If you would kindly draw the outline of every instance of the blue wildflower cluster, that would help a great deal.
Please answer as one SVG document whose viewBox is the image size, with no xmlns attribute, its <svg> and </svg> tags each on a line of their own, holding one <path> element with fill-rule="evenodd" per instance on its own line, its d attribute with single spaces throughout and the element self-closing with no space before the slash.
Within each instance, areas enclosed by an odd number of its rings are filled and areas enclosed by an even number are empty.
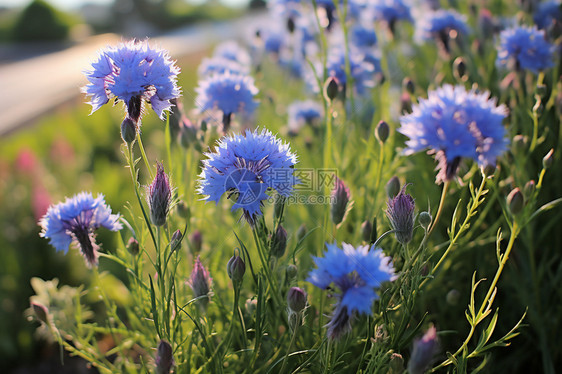
<svg viewBox="0 0 562 374">
<path fill-rule="evenodd" d="M 297 134 L 304 125 L 315 125 L 323 116 L 323 108 L 321 104 L 311 100 L 304 101 L 294 101 L 288 108 L 289 121 L 288 126 L 290 134 Z"/>
<path fill-rule="evenodd" d="M 374 17 L 378 20 L 385 21 L 388 25 L 391 31 L 393 31 L 395 27 L 396 22 L 401 20 L 409 22 L 413 22 L 410 10 L 410 6 L 405 1 L 401 0 L 379 0 L 374 3 Z"/>
<path fill-rule="evenodd" d="M 539 3 L 536 11 L 534 15 L 533 14 L 533 19 L 539 29 L 547 29 L 552 26 L 554 22 L 562 23 L 562 2 L 559 0 L 552 0 L 548 1 L 544 1 Z"/>
<path fill-rule="evenodd" d="M 266 192 L 270 189 L 275 190 L 282 196 L 290 196 L 297 181 L 292 168 L 297 162 L 296 156 L 290 151 L 289 146 L 274 136 L 270 131 L 264 129 L 260 131 L 246 131 L 245 135 L 237 135 L 224 137 L 219 142 L 214 153 L 206 153 L 207 159 L 203 161 L 203 169 L 200 175 L 200 186 L 197 192 L 206 196 L 204 200 L 218 202 L 223 194 L 228 194 L 228 198 L 234 197 L 236 201 L 231 210 L 242 208 L 244 212 L 244 217 L 252 226 L 255 222 L 257 217 L 262 214 L 261 209 L 264 200 L 270 198 Z"/>
<path fill-rule="evenodd" d="M 96 62 L 92 63 L 92 69 L 85 74 L 90 83 L 81 89 L 89 98 L 93 113 L 113 98 L 124 102 L 127 108 L 128 115 L 135 123 L 139 121 L 142 111 L 142 105 L 144 101 L 149 102 L 158 116 L 163 119 L 165 110 L 169 110 L 172 105 L 169 101 L 180 96 L 180 91 L 176 84 L 179 69 L 164 50 L 151 48 L 147 42 L 131 41 L 119 45 L 114 48 L 107 48 L 100 53 Z"/>
<path fill-rule="evenodd" d="M 496 106 L 496 99 L 490 99 L 489 93 L 478 93 L 474 91 L 466 91 L 464 87 L 446 85 L 428 93 L 428 99 L 420 99 L 418 105 L 413 106 L 413 112 L 400 118 L 401 126 L 398 131 L 409 138 L 405 154 L 410 154 L 425 149 L 430 149 L 436 156 L 439 162 L 440 173 L 436 176 L 438 180 L 447 181 L 454 177 L 461 158 L 471 158 L 478 162 L 479 166 L 495 165 L 496 158 L 500 156 L 507 148 L 506 132 L 502 124 L 503 119 L 507 116 L 507 110 L 504 105 Z"/>
<path fill-rule="evenodd" d="M 553 66 L 553 58 L 554 46 L 549 43 L 545 38 L 545 32 L 534 27 L 526 27 L 522 26 L 504 30 L 500 35 L 500 43 L 497 56 L 496 63 L 499 66 L 517 70 L 523 69 L 531 71 L 535 73 Z"/>
<path fill-rule="evenodd" d="M 49 239 L 50 244 L 58 250 L 66 252 L 72 242 L 78 245 L 89 267 L 97 265 L 97 260 L 98 256 L 97 251 L 99 247 L 95 242 L 95 231 L 102 226 L 112 231 L 119 231 L 122 227 L 118 214 L 112 214 L 110 207 L 106 204 L 103 195 L 99 195 L 95 200 L 90 192 L 82 192 L 70 198 L 68 198 L 63 202 L 50 206 L 44 217 L 40 220 L 39 225 L 42 227 L 41 236 Z"/>
<path fill-rule="evenodd" d="M 447 10 L 441 9 L 436 11 L 431 12 L 417 23 L 417 36 L 418 40 L 435 40 L 439 42 L 445 52 L 449 52 L 451 39 L 455 39 L 463 35 L 467 35 L 470 33 L 470 29 L 466 21 L 466 17 L 453 10 Z"/>
<path fill-rule="evenodd" d="M 328 336 L 332 339 L 338 339 L 351 330 L 351 320 L 355 312 L 361 314 L 371 314 L 372 303 L 378 298 L 376 291 L 383 283 L 394 279 L 394 270 L 389 257 L 385 256 L 381 249 L 367 246 L 360 246 L 356 248 L 349 244 L 342 243 L 343 248 L 339 248 L 336 243 L 330 244 L 326 243 L 327 250 L 322 257 L 314 257 L 314 261 L 317 267 L 309 273 L 307 281 L 322 289 L 328 289 L 332 283 L 340 290 L 336 296 L 337 301 L 332 319 L 328 324 Z"/>
</svg>

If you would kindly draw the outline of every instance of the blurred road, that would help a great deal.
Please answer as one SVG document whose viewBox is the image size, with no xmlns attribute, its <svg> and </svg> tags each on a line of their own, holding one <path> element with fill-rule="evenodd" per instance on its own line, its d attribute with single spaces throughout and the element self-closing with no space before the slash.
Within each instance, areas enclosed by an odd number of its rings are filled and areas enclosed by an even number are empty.
<svg viewBox="0 0 562 374">
<path fill-rule="evenodd" d="M 108 45 L 113 45 L 122 40 L 120 36 L 113 34 L 105 34 L 92 37 L 83 43 L 64 50 L 0 66 L 0 83 L 3 88 L 0 92 L 0 135 L 4 135 L 31 124 L 43 114 L 80 95 L 80 87 L 88 83 L 82 71 L 87 69 L 99 50 Z M 261 15 L 251 14 L 232 21 L 207 23 L 190 26 L 174 31 L 163 36 L 151 39 L 151 45 L 156 45 L 169 51 L 171 58 L 176 59 L 194 53 L 202 51 L 220 41 L 239 38 L 245 36 L 251 26 L 256 24 Z"/>
</svg>

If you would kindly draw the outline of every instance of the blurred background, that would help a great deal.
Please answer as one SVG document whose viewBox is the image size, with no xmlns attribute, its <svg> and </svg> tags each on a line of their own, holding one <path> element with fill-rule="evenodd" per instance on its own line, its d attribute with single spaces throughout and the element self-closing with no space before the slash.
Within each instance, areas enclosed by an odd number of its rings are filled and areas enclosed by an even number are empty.
<svg viewBox="0 0 562 374">
<path fill-rule="evenodd" d="M 66 357 L 62 366 L 58 347 L 34 335 L 38 322 L 31 322 L 24 312 L 29 306 L 29 297 L 35 293 L 30 283 L 30 278 L 37 277 L 47 280 L 58 278 L 61 284 L 76 286 L 91 282 L 83 260 L 74 250 L 67 254 L 59 253 L 38 235 L 40 230 L 37 223 L 49 206 L 81 190 L 104 193 L 109 204 L 117 210 L 125 205 L 129 195 L 128 172 L 122 165 L 119 130 L 121 112 L 106 106 L 91 116 L 79 88 L 87 83 L 83 74 L 100 49 L 126 39 L 151 37 L 151 44 L 167 49 L 182 69 L 179 85 L 184 87 L 184 99 L 191 102 L 196 81 L 196 69 L 201 60 L 219 41 L 243 35 L 251 21 L 259 17 L 266 4 L 261 0 L 187 1 L 183 0 L 1 0 L 0 5 L 0 82 L 3 88 L 0 95 L 0 373 L 75 373 L 95 371 L 79 359 Z M 148 145 L 163 134 L 161 121 L 150 110 L 143 119 L 143 134 Z M 100 232 L 99 241 L 110 248 L 115 237 L 105 232 Z"/>
</svg>

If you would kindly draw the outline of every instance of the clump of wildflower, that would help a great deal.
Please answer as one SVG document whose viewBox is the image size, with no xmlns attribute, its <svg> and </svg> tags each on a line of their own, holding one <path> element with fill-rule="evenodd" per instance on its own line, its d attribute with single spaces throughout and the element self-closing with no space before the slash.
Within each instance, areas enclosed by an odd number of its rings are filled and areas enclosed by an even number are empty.
<svg viewBox="0 0 562 374">
<path fill-rule="evenodd" d="M 253 78 L 247 75 L 233 74 L 229 70 L 222 74 L 216 74 L 199 81 L 199 85 L 196 89 L 197 95 L 196 102 L 201 112 L 209 110 L 220 110 L 223 115 L 223 124 L 225 132 L 228 130 L 230 123 L 232 114 L 240 112 L 247 114 L 252 114 L 258 104 L 253 97 L 259 92 L 254 83 Z"/>
<path fill-rule="evenodd" d="M 118 222 L 120 217 L 118 214 L 112 214 L 110 207 L 105 203 L 104 196 L 100 194 L 95 200 L 90 192 L 82 192 L 70 198 L 68 198 L 63 202 L 50 206 L 47 212 L 39 222 L 42 229 L 40 236 L 50 239 L 50 243 L 58 250 L 67 251 L 71 243 L 75 243 L 80 249 L 89 267 L 97 265 L 98 261 L 98 255 L 97 251 L 99 247 L 95 242 L 95 231 L 102 226 L 112 231 L 119 231 L 123 226 Z"/>
<path fill-rule="evenodd" d="M 414 374 L 423 374 L 433 360 L 433 357 L 438 349 L 438 342 L 436 328 L 432 325 L 422 337 L 414 342 L 412 354 L 408 363 L 408 372 Z"/>
<path fill-rule="evenodd" d="M 374 82 L 373 78 L 376 71 L 379 70 L 377 64 L 369 59 L 367 59 L 365 53 L 353 49 L 349 54 L 350 73 L 353 79 L 353 86 L 356 92 L 360 95 L 365 94 L 368 88 L 374 87 Z M 328 55 L 326 70 L 327 70 L 328 76 L 336 78 L 338 83 L 343 86 L 343 90 L 345 91 L 347 85 L 346 64 L 346 54 L 344 48 L 332 48 Z"/>
<path fill-rule="evenodd" d="M 323 116 L 323 107 L 318 103 L 311 100 L 305 101 L 296 101 L 289 105 L 288 110 L 289 119 L 288 124 L 289 132 L 292 134 L 297 134 L 300 130 L 300 129 L 306 125 L 315 125 Z"/>
<path fill-rule="evenodd" d="M 395 230 L 395 237 L 401 244 L 406 245 L 412 240 L 415 217 L 414 211 L 415 209 L 415 205 L 414 200 L 411 195 L 405 193 L 406 185 L 405 185 L 396 196 L 387 202 L 387 207 L 386 214 L 390 222 L 392 229 Z"/>
<path fill-rule="evenodd" d="M 158 116 L 163 119 L 165 110 L 169 110 L 172 105 L 169 101 L 180 96 L 180 90 L 177 86 L 177 76 L 180 70 L 170 58 L 167 52 L 161 49 L 151 48 L 146 40 L 142 42 L 135 40 L 120 44 L 114 48 L 108 48 L 100 52 L 97 61 L 92 64 L 92 69 L 86 72 L 89 83 L 81 89 L 89 98 L 93 113 L 113 98 L 124 102 L 127 108 L 127 114 L 135 123 L 139 122 L 142 112 L 143 102 L 149 102 Z"/>
<path fill-rule="evenodd" d="M 160 340 L 157 350 L 157 356 L 155 361 L 156 365 L 156 374 L 166 374 L 170 373 L 172 368 L 175 364 L 173 356 L 173 350 L 171 344 L 164 340 Z"/>
<path fill-rule="evenodd" d="M 351 194 L 349 189 L 342 180 L 337 177 L 335 179 L 335 184 L 334 188 L 331 193 L 331 204 L 330 211 L 332 220 L 335 225 L 339 225 L 345 218 L 347 212 L 350 208 L 349 201 L 350 203 Z"/>
<path fill-rule="evenodd" d="M 497 107 L 495 99 L 490 99 L 488 92 L 478 93 L 472 90 L 468 92 L 461 86 L 446 85 L 428 93 L 428 99 L 420 99 L 418 104 L 413 107 L 413 112 L 400 118 L 401 126 L 398 131 L 409 138 L 405 154 L 411 154 L 418 151 L 429 148 L 431 152 L 436 154 L 440 171 L 437 176 L 438 181 L 448 181 L 455 177 L 461 158 L 465 157 L 475 159 L 480 167 L 495 165 L 496 158 L 500 156 L 507 148 L 508 142 L 505 136 L 506 132 L 502 124 L 503 119 L 507 116 L 507 109 L 503 104 Z"/>
<path fill-rule="evenodd" d="M 172 194 L 172 190 L 170 186 L 169 179 L 165 172 L 162 164 L 157 162 L 157 173 L 152 183 L 148 188 L 148 201 L 150 209 L 150 216 L 152 224 L 156 226 L 164 226 L 169 211 Z"/>
<path fill-rule="evenodd" d="M 298 181 L 293 174 L 293 167 L 297 161 L 296 155 L 291 152 L 289 146 L 276 137 L 269 131 L 264 128 L 261 132 L 256 129 L 255 131 L 246 130 L 245 135 L 238 135 L 223 137 L 218 143 L 215 153 L 206 153 L 207 159 L 203 161 L 203 169 L 200 176 L 198 193 L 206 195 L 205 200 L 218 202 L 223 194 L 228 194 L 228 198 L 234 197 L 236 201 L 231 210 L 243 209 L 243 217 L 253 226 L 256 219 L 261 213 L 261 205 L 270 196 L 266 193 L 268 189 L 276 190 L 281 196 L 288 197 L 293 193 L 293 187 Z"/>
<path fill-rule="evenodd" d="M 500 44 L 497 55 L 496 64 L 499 66 L 517 70 L 529 70 L 535 73 L 553 66 L 553 58 L 554 46 L 545 40 L 545 32 L 534 27 L 526 27 L 522 26 L 504 30 L 500 34 Z"/>
<path fill-rule="evenodd" d="M 465 35 L 469 34 L 470 30 L 466 22 L 466 17 L 452 10 L 447 10 L 441 9 L 430 13 L 420 21 L 417 37 L 423 40 L 429 40 L 434 39 L 440 42 L 445 52 L 448 53 L 450 48 L 449 43 L 450 39 L 455 39 L 461 35 Z"/>
<path fill-rule="evenodd" d="M 317 267 L 309 273 L 307 281 L 322 289 L 327 289 L 332 283 L 339 289 L 339 293 L 334 295 L 337 301 L 331 321 L 327 325 L 327 334 L 330 339 L 339 339 L 351 330 L 351 323 L 354 313 L 370 314 L 373 302 L 378 298 L 375 289 L 380 287 L 383 282 L 394 280 L 394 270 L 389 257 L 384 256 L 382 250 L 367 246 L 360 246 L 356 248 L 349 244 L 342 243 L 343 249 L 339 248 L 336 243 L 330 244 L 326 243 L 327 249 L 323 257 L 314 257 L 314 261 Z"/>
<path fill-rule="evenodd" d="M 200 256 L 197 256 L 189 281 L 189 284 L 193 292 L 195 298 L 203 296 L 208 296 L 210 292 L 212 283 L 212 279 L 209 272 L 203 265 L 200 260 Z M 200 299 L 198 304 L 204 307 L 208 304 L 209 297 Z"/>
</svg>

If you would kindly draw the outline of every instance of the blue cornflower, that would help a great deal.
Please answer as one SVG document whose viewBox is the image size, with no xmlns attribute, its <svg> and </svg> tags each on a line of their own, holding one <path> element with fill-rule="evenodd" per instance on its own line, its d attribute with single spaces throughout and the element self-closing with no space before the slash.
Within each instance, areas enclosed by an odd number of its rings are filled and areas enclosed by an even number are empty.
<svg viewBox="0 0 562 374">
<path fill-rule="evenodd" d="M 243 112 L 247 114 L 252 114 L 258 104 L 253 97 L 259 92 L 254 83 L 253 78 L 247 75 L 233 74 L 227 71 L 223 74 L 215 74 L 199 81 L 199 85 L 196 89 L 197 94 L 196 103 L 201 111 L 219 109 L 223 114 L 223 119 L 224 131 L 227 131 L 230 123 L 231 115 L 238 112 Z"/>
<path fill-rule="evenodd" d="M 546 1 L 539 3 L 538 8 L 535 13 L 533 17 L 534 22 L 536 23 L 539 29 L 547 29 L 555 20 L 561 23 L 562 19 L 562 3 L 558 0 L 552 0 L 550 1 Z"/>
<path fill-rule="evenodd" d="M 287 197 L 293 193 L 293 187 L 298 181 L 293 174 L 293 167 L 297 161 L 296 155 L 291 152 L 289 146 L 276 137 L 269 131 L 264 129 L 259 133 L 257 129 L 253 132 L 247 129 L 245 135 L 225 136 L 219 141 L 214 153 L 206 153 L 207 159 L 203 161 L 203 168 L 200 176 L 198 193 L 206 195 L 205 200 L 218 202 L 223 194 L 228 193 L 228 198 L 235 196 L 236 201 L 231 210 L 242 208 L 244 212 L 244 218 L 253 226 L 256 218 L 262 214 L 261 209 L 264 200 L 270 198 L 266 192 L 269 189 L 274 189 L 281 195 Z"/>
<path fill-rule="evenodd" d="M 447 10 L 442 9 L 432 12 L 420 20 L 417 32 L 416 38 L 424 40 L 436 39 L 440 42 L 445 52 L 449 53 L 449 43 L 450 39 L 455 39 L 460 35 L 466 35 L 470 33 L 470 29 L 466 22 L 466 17 L 452 10 Z"/>
<path fill-rule="evenodd" d="M 268 2 L 268 6 L 274 14 L 284 18 L 291 19 L 295 19 L 300 17 L 302 10 L 302 4 L 300 0 L 274 0 Z"/>
<path fill-rule="evenodd" d="M 281 28 L 269 25 L 271 26 L 262 30 L 262 38 L 264 42 L 264 48 L 266 52 L 275 54 L 279 54 L 281 50 L 286 44 L 286 31 Z"/>
<path fill-rule="evenodd" d="M 67 251 L 71 243 L 77 244 L 85 258 L 88 266 L 97 265 L 97 251 L 99 247 L 95 242 L 95 231 L 100 227 L 104 227 L 112 231 L 119 231 L 122 227 L 118 214 L 112 214 L 110 207 L 104 202 L 104 196 L 100 194 L 95 200 L 90 192 L 82 192 L 70 198 L 66 198 L 65 202 L 50 206 L 47 212 L 39 222 L 42 229 L 40 236 L 49 239 L 50 243 L 58 250 Z"/>
<path fill-rule="evenodd" d="M 372 63 L 365 60 L 365 54 L 360 52 L 357 50 L 352 50 L 349 55 L 350 71 L 353 81 L 354 87 L 358 94 L 362 95 L 370 88 L 374 86 L 373 76 L 376 71 L 376 66 Z M 347 85 L 347 78 L 345 68 L 345 50 L 342 48 L 334 48 L 328 53 L 327 68 L 328 76 L 336 78 L 341 85 Z"/>
<path fill-rule="evenodd" d="M 410 22 L 414 22 L 410 12 L 410 6 L 405 1 L 401 0 L 377 0 L 374 5 L 375 17 L 376 20 L 383 20 L 387 22 L 389 26 L 393 29 L 393 25 L 400 20 L 404 20 Z"/>
<path fill-rule="evenodd" d="M 534 27 L 516 27 L 502 31 L 500 35 L 500 44 L 496 61 L 497 66 L 510 67 L 510 60 L 516 64 L 513 67 L 517 70 L 522 69 L 526 69 L 536 73 L 539 71 L 553 66 L 553 59 L 554 46 L 545 40 L 545 32 Z"/>
<path fill-rule="evenodd" d="M 375 289 L 380 287 L 382 283 L 394 279 L 394 271 L 390 258 L 384 255 L 381 249 L 377 249 L 373 246 L 360 246 L 356 248 L 349 244 L 343 242 L 341 250 L 334 241 L 333 245 L 326 243 L 327 249 L 323 257 L 313 257 L 317 268 L 312 270 L 308 276 L 307 281 L 322 289 L 328 289 L 332 283 L 339 289 L 340 293 L 336 295 L 337 301 L 332 319 L 327 325 L 328 329 L 327 334 L 332 339 L 338 339 L 351 330 L 350 320 L 355 312 L 362 314 L 371 314 L 372 303 L 378 298 Z"/>
<path fill-rule="evenodd" d="M 90 83 L 81 89 L 89 98 L 93 113 L 112 98 L 123 101 L 127 107 L 128 116 L 137 123 L 140 119 L 143 101 L 149 101 L 153 109 L 162 120 L 164 110 L 169 110 L 172 105 L 169 101 L 180 96 L 180 90 L 177 86 L 177 76 L 180 70 L 164 50 L 150 48 L 147 42 L 130 41 L 126 43 L 122 43 L 114 48 L 108 48 L 100 52 L 97 61 L 92 64 L 92 70 L 85 72 Z"/>
<path fill-rule="evenodd" d="M 507 109 L 503 104 L 497 107 L 495 99 L 490 99 L 488 91 L 480 94 L 474 91 L 467 92 L 463 86 L 446 85 L 428 93 L 428 99 L 420 99 L 419 104 L 414 105 L 412 113 L 400 118 L 401 126 L 399 132 L 410 138 L 407 142 L 406 155 L 428 148 L 435 154 L 439 164 L 440 172 L 437 177 L 438 181 L 449 181 L 456 175 L 456 170 L 462 157 L 472 158 L 482 167 L 489 165 L 495 165 L 496 158 L 500 156 L 507 148 L 506 132 L 502 124 L 503 119 L 507 116 Z"/>
<path fill-rule="evenodd" d="M 351 29 L 351 41 L 356 47 L 361 48 L 370 48 L 374 47 L 377 43 L 377 37 L 374 28 L 360 23 L 356 23 Z"/>
<path fill-rule="evenodd" d="M 244 66 L 251 66 L 251 59 L 249 53 L 236 42 L 234 41 L 227 41 L 218 45 L 215 49 L 213 55 L 215 57 L 220 57 L 228 59 L 236 62 Z"/>
<path fill-rule="evenodd" d="M 249 74 L 249 68 L 235 61 L 221 57 L 213 57 L 211 58 L 204 58 L 198 68 L 198 73 L 200 77 L 205 77 L 210 76 L 214 74 L 223 74 L 228 71 L 232 74 Z"/>
<path fill-rule="evenodd" d="M 323 107 L 318 103 L 311 100 L 305 101 L 294 101 L 288 108 L 288 118 L 289 116 L 288 125 L 289 131 L 293 134 L 298 133 L 301 128 L 306 124 L 313 125 L 323 117 Z"/>
</svg>

